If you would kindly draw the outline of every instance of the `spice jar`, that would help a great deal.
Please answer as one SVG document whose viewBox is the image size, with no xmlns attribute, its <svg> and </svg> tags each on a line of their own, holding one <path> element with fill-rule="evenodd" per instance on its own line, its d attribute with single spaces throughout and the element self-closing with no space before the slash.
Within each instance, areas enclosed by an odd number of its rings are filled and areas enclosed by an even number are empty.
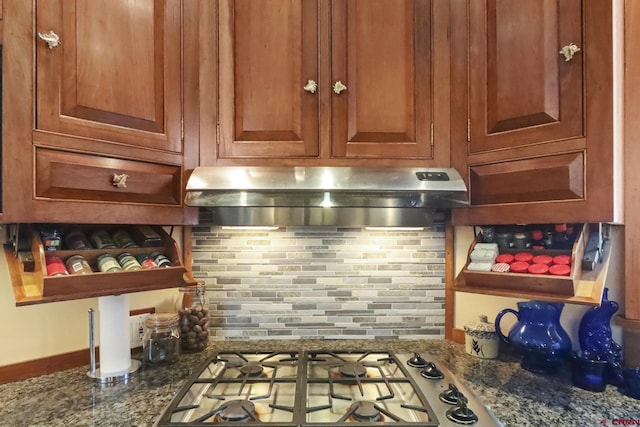
<svg viewBox="0 0 640 427">
<path fill-rule="evenodd" d="M 180 288 L 180 296 L 177 303 L 178 306 L 181 349 L 184 352 L 195 352 L 204 350 L 207 346 L 209 335 L 209 310 L 206 295 L 205 284 L 201 281 L 195 286 Z"/>
<path fill-rule="evenodd" d="M 531 247 L 530 236 L 529 232 L 524 231 L 521 231 L 514 233 L 512 237 L 513 239 L 513 244 L 514 248 L 519 249 L 526 249 Z"/>
<path fill-rule="evenodd" d="M 163 254 L 159 252 L 154 252 L 149 256 L 151 256 L 159 267 L 170 267 L 172 266 L 172 262 Z"/>
<path fill-rule="evenodd" d="M 68 271 L 72 274 L 92 274 L 93 272 L 91 267 L 86 259 L 81 255 L 77 254 L 69 257 L 65 263 Z"/>
<path fill-rule="evenodd" d="M 117 259 L 120 265 L 124 271 L 137 271 L 142 269 L 141 265 L 135 257 L 130 253 L 126 252 L 118 255 Z"/>
<path fill-rule="evenodd" d="M 149 254 L 144 253 L 136 255 L 136 258 L 140 265 L 142 269 L 150 269 L 158 267 L 157 263 L 155 261 Z"/>
<path fill-rule="evenodd" d="M 100 229 L 93 232 L 90 237 L 91 241 L 93 245 L 96 249 L 116 249 L 117 247 L 115 242 L 107 231 L 102 229 Z"/>
<path fill-rule="evenodd" d="M 513 232 L 506 230 L 500 230 L 495 233 L 495 238 L 499 248 L 502 249 L 509 249 L 513 247 Z"/>
<path fill-rule="evenodd" d="M 180 358 L 180 333 L 178 327 L 178 315 L 174 313 L 158 313 L 149 315 L 145 322 L 146 330 L 143 337 L 143 346 L 144 362 L 149 364 L 168 363 L 174 363 Z"/>
<path fill-rule="evenodd" d="M 59 229 L 53 225 L 45 226 L 41 228 L 39 232 L 43 246 L 45 251 L 53 251 L 61 249 L 61 234 Z"/>
<path fill-rule="evenodd" d="M 134 248 L 139 247 L 128 232 L 122 229 L 119 229 L 113 233 L 113 239 L 116 244 L 121 248 Z"/>
<path fill-rule="evenodd" d="M 79 230 L 73 230 L 66 235 L 65 240 L 67 249 L 76 250 L 86 250 L 93 249 L 87 238 L 85 233 Z"/>
<path fill-rule="evenodd" d="M 113 272 L 122 271 L 122 268 L 114 256 L 108 253 L 97 256 L 96 260 L 98 267 L 101 272 Z"/>
<path fill-rule="evenodd" d="M 52 254 L 46 254 L 45 257 L 47 276 L 60 276 L 69 274 L 64 263 L 61 258 Z"/>
</svg>

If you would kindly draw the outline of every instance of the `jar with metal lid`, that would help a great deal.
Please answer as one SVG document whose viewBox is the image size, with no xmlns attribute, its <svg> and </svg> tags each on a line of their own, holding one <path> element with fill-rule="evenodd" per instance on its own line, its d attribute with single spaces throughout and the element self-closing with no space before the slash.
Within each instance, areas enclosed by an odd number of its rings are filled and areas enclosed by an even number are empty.
<svg viewBox="0 0 640 427">
<path fill-rule="evenodd" d="M 49 225 L 47 226 L 43 226 L 39 231 L 40 237 L 45 251 L 53 251 L 61 249 L 61 242 L 62 242 L 60 229 L 53 225 Z"/>
<path fill-rule="evenodd" d="M 513 247 L 513 233 L 508 230 L 498 230 L 495 235 L 495 239 L 500 249 L 509 249 Z"/>
<path fill-rule="evenodd" d="M 122 271 L 122 268 L 114 256 L 110 254 L 106 253 L 105 254 L 99 255 L 96 260 L 98 267 L 101 272 L 115 272 Z"/>
<path fill-rule="evenodd" d="M 179 325 L 181 336 L 181 348 L 183 352 L 196 352 L 204 350 L 207 346 L 209 337 L 209 310 L 205 286 L 204 282 L 199 282 L 194 286 L 180 288 L 180 295 L 177 302 L 177 306 L 179 317 Z"/>
<path fill-rule="evenodd" d="M 124 271 L 137 271 L 142 269 L 141 265 L 135 257 L 129 252 L 126 252 L 118 255 L 117 259 L 120 265 Z"/>
<path fill-rule="evenodd" d="M 142 269 L 150 269 L 157 268 L 158 266 L 156 262 L 149 254 L 144 253 L 136 255 L 136 258 L 140 265 L 141 265 Z"/>
<path fill-rule="evenodd" d="M 172 262 L 163 254 L 159 252 L 154 252 L 149 256 L 154 259 L 158 267 L 170 267 L 172 266 Z"/>
<path fill-rule="evenodd" d="M 88 262 L 82 255 L 77 254 L 71 256 L 66 260 L 65 264 L 68 271 L 72 274 L 91 274 L 94 272 Z"/>
<path fill-rule="evenodd" d="M 116 249 L 117 245 L 111 236 L 106 230 L 101 229 L 93 232 L 90 237 L 91 241 L 96 249 Z"/>
<path fill-rule="evenodd" d="M 60 257 L 50 254 L 46 254 L 45 257 L 47 276 L 60 276 L 69 274 L 66 268 L 64 263 Z"/>
<path fill-rule="evenodd" d="M 65 243 L 67 248 L 73 250 L 87 250 L 92 249 L 92 247 L 85 234 L 85 233 L 79 230 L 73 230 L 66 234 L 65 239 Z"/>
<path fill-rule="evenodd" d="M 121 248 L 135 248 L 139 246 L 127 231 L 122 229 L 118 229 L 113 234 L 113 239 L 117 245 Z"/>
<path fill-rule="evenodd" d="M 526 249 L 531 247 L 530 233 L 526 231 L 518 231 L 512 234 L 513 244 L 514 248 L 519 249 Z"/>
<path fill-rule="evenodd" d="M 149 364 L 170 363 L 176 362 L 180 356 L 180 334 L 178 326 L 178 315 L 175 313 L 159 313 L 149 315 L 145 322 L 146 329 L 143 338 L 143 348 L 144 362 Z"/>
</svg>

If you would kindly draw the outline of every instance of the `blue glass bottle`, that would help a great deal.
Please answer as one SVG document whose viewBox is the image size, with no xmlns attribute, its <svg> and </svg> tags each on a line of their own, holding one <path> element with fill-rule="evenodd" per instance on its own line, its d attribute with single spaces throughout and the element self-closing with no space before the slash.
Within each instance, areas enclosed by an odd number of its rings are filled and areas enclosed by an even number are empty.
<svg viewBox="0 0 640 427">
<path fill-rule="evenodd" d="M 621 363 L 622 355 L 622 347 L 612 339 L 611 319 L 618 310 L 620 305 L 617 302 L 608 300 L 608 288 L 604 288 L 602 301 L 599 307 L 593 307 L 586 311 L 580 323 L 578 334 L 583 357 L 592 360 L 603 360 L 608 362 L 605 372 L 605 376 L 608 383 L 617 386 L 623 386 L 623 372 Z"/>
</svg>

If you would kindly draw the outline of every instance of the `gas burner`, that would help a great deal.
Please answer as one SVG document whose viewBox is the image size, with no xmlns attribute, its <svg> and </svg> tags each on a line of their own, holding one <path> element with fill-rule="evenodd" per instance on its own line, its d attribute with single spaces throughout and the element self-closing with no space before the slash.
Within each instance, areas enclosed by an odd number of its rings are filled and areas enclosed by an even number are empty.
<svg viewBox="0 0 640 427">
<path fill-rule="evenodd" d="M 443 402 L 447 403 L 451 405 L 455 405 L 459 404 L 462 400 L 466 401 L 466 399 L 462 392 L 460 392 L 458 388 L 454 385 L 450 384 L 448 389 L 439 394 L 439 399 Z"/>
<path fill-rule="evenodd" d="M 245 365 L 240 367 L 239 369 L 241 373 L 245 376 L 252 377 L 258 377 L 262 375 L 264 369 L 262 366 L 255 364 L 247 364 Z"/>
<path fill-rule="evenodd" d="M 351 405 L 349 412 L 353 421 L 360 422 L 375 422 L 382 421 L 383 417 L 380 411 L 373 402 L 365 401 L 356 402 Z"/>
<path fill-rule="evenodd" d="M 427 364 L 425 368 L 420 373 L 421 376 L 428 379 L 433 380 L 442 379 L 444 378 L 444 374 L 439 370 L 433 362 L 427 362 Z"/>
<path fill-rule="evenodd" d="M 221 406 L 219 412 L 217 414 L 221 421 L 226 422 L 244 422 L 250 419 L 256 419 L 254 403 L 247 400 L 234 400 L 225 403 Z"/>
<path fill-rule="evenodd" d="M 309 351 L 228 351 L 216 353 L 195 370 L 158 421 L 155 427 L 220 425 L 289 427 L 346 426 L 459 427 L 463 425 L 490 427 L 502 426 L 463 382 L 458 381 L 444 362 L 435 360 L 425 352 L 423 358 L 419 353 L 399 354 L 388 351 L 313 350 Z"/>
<path fill-rule="evenodd" d="M 232 356 L 230 357 L 222 358 L 218 358 L 214 359 L 214 362 L 224 362 L 227 367 L 230 368 L 238 368 L 243 366 L 247 364 L 247 360 L 243 358 L 238 356 Z"/>
<path fill-rule="evenodd" d="M 417 353 L 414 353 L 414 357 L 410 358 L 407 362 L 408 365 L 415 368 L 422 368 L 427 366 L 428 362 Z"/>
<path fill-rule="evenodd" d="M 364 377 L 367 371 L 366 367 L 359 363 L 346 362 L 339 367 L 339 371 L 342 376 L 350 378 L 360 377 Z"/>
<path fill-rule="evenodd" d="M 446 413 L 446 417 L 452 421 L 464 425 L 468 425 L 475 424 L 478 420 L 477 416 L 471 409 L 467 407 L 466 399 L 462 399 L 457 407 L 449 409 Z"/>
</svg>

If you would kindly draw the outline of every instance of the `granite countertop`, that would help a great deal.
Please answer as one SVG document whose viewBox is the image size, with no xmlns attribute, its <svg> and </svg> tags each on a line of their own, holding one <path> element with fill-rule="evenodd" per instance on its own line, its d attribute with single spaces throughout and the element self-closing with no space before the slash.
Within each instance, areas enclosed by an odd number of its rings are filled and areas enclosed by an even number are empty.
<svg viewBox="0 0 640 427">
<path fill-rule="evenodd" d="M 111 386 L 102 386 L 86 376 L 88 367 L 73 369 L 0 386 L 0 426 L 152 426 L 198 364 L 218 350 L 225 349 L 241 350 L 362 349 L 392 350 L 398 352 L 419 352 L 425 355 L 430 354 L 436 362 L 440 361 L 471 388 L 505 426 L 556 426 L 569 425 L 582 426 L 623 425 L 622 420 L 628 425 L 640 424 L 640 401 L 625 396 L 611 385 L 602 393 L 589 392 L 572 386 L 568 369 L 551 376 L 534 374 L 520 368 L 517 358 L 508 351 L 502 351 L 497 360 L 480 359 L 466 354 L 462 345 L 442 340 L 375 340 L 292 340 L 270 341 L 212 341 L 207 349 L 200 353 L 183 355 L 177 363 L 169 366 L 157 366 L 137 371 L 128 383 L 122 383 Z"/>
</svg>

